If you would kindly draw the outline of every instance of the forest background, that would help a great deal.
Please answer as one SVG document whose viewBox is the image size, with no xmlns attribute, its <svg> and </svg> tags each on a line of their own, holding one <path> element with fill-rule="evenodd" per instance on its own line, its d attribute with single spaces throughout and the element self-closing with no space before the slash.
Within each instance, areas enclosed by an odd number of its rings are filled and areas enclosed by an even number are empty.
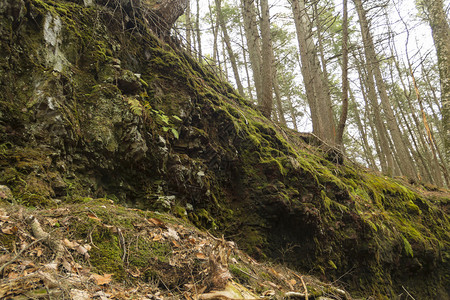
<svg viewBox="0 0 450 300">
<path fill-rule="evenodd" d="M 448 25 L 450 1 L 390 0 L 377 1 L 303 0 L 190 0 L 185 14 L 175 26 L 178 37 L 191 53 L 223 78 L 233 83 L 237 90 L 260 108 L 263 113 L 273 121 L 302 132 L 311 132 L 324 143 L 342 150 L 345 156 L 369 168 L 394 176 L 403 176 L 442 187 L 450 185 L 448 161 L 449 153 L 449 130 L 448 126 L 450 34 Z"/>
</svg>

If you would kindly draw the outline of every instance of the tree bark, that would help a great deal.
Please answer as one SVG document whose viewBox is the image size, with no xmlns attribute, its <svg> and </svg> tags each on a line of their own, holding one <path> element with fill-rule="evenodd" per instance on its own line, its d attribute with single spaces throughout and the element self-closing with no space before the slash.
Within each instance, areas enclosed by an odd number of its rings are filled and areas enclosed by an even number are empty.
<svg viewBox="0 0 450 300">
<path fill-rule="evenodd" d="M 262 101 L 262 91 L 261 68 L 261 45 L 260 36 L 258 32 L 257 25 L 255 8 L 254 1 L 250 0 L 241 0 L 241 8 L 244 24 L 244 30 L 246 38 L 250 61 L 256 93 L 258 105 L 261 105 Z"/>
<path fill-rule="evenodd" d="M 340 117 L 337 129 L 336 139 L 336 143 L 339 147 L 343 147 L 343 138 L 345 126 L 347 118 L 348 110 L 348 19 L 347 0 L 343 0 L 343 20 L 342 31 L 343 29 L 342 38 L 342 92 L 342 108 Z"/>
<path fill-rule="evenodd" d="M 262 14 L 261 22 L 262 52 L 261 78 L 262 80 L 262 99 L 260 107 L 262 114 L 266 117 L 270 119 L 272 111 L 273 104 L 272 81 L 272 58 L 273 52 L 271 43 L 270 30 L 269 11 L 268 0 L 260 0 L 261 10 L 261 16 Z"/>
<path fill-rule="evenodd" d="M 327 89 L 324 85 L 326 82 L 318 60 L 317 53 L 312 37 L 311 28 L 311 22 L 306 12 L 306 8 L 304 0 L 292 0 L 291 3 L 300 51 L 301 67 L 308 103 L 310 108 L 313 127 L 313 132 L 320 138 L 334 146 L 335 138 L 335 129 L 334 116 L 332 111 L 330 95 L 326 93 Z"/>
<path fill-rule="evenodd" d="M 381 73 L 379 62 L 376 55 L 373 41 L 366 16 L 366 13 L 363 7 L 361 0 L 354 0 L 359 19 L 362 35 L 365 55 L 368 65 L 368 69 L 372 70 L 374 75 L 384 113 L 389 131 L 391 133 L 392 141 L 401 164 L 399 166 L 402 174 L 413 179 L 417 179 L 417 175 L 411 158 L 408 150 L 403 141 L 401 132 L 390 103 L 385 83 Z"/>
<path fill-rule="evenodd" d="M 222 30 L 223 37 L 226 47 L 227 52 L 229 57 L 233 72 L 238 90 L 241 95 L 244 95 L 244 92 L 237 66 L 236 58 L 231 45 L 231 42 L 222 12 L 221 7 L 221 0 L 215 0 L 216 7 L 218 16 L 220 21 L 220 26 Z"/>
<path fill-rule="evenodd" d="M 446 160 L 450 159 L 450 28 L 447 15 L 444 9 L 444 5 L 443 0 L 428 0 L 419 2 L 423 5 L 428 16 L 428 21 L 432 30 L 432 34 L 438 58 L 438 67 L 440 75 L 441 94 L 442 116 L 442 121 L 444 129 L 445 137 Z"/>
</svg>

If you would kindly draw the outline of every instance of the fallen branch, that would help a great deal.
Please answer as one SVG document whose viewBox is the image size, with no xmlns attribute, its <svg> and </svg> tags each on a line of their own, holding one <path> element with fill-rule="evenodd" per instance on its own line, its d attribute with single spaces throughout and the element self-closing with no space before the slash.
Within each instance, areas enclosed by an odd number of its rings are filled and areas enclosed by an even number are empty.
<svg viewBox="0 0 450 300">
<path fill-rule="evenodd" d="M 65 250 L 64 245 L 63 247 L 62 242 L 51 238 L 50 234 L 44 231 L 41 226 L 38 220 L 34 216 L 30 216 L 27 220 L 27 222 L 31 228 L 34 236 L 38 239 L 44 241 L 51 249 L 55 251 L 55 257 L 52 263 L 58 263 L 61 258 L 63 257 Z"/>
<path fill-rule="evenodd" d="M 416 299 L 408 292 L 404 286 L 402 286 L 402 289 L 406 292 L 408 296 L 412 298 L 414 300 Z"/>
<path fill-rule="evenodd" d="M 304 281 L 303 276 L 300 277 L 300 278 L 303 286 L 305 290 L 305 300 L 308 300 L 308 292 L 307 287 Z"/>
</svg>

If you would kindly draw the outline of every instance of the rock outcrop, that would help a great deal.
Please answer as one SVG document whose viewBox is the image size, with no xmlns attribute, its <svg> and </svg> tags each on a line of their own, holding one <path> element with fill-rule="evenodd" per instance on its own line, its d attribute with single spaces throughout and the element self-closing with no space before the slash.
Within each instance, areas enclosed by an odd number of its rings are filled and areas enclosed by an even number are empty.
<svg viewBox="0 0 450 300">
<path fill-rule="evenodd" d="M 88 197 L 104 197 L 133 207 L 168 210 L 200 227 L 223 233 L 255 257 L 277 260 L 321 276 L 323 280 L 341 280 L 357 294 L 391 298 L 403 292 L 402 286 L 419 298 L 444 298 L 448 296 L 449 243 L 448 192 L 430 191 L 419 185 L 411 186 L 400 179 L 387 178 L 367 171 L 349 162 L 337 165 L 326 159 L 326 151 L 308 144 L 302 135 L 271 123 L 208 68 L 199 64 L 184 51 L 161 40 L 142 16 L 132 17 L 124 4 L 139 3 L 135 1 L 121 1 L 125 11 L 104 5 L 99 1 L 28 0 L 12 1 L 1 0 L 0 5 L 0 148 L 0 184 L 9 186 L 16 201 L 29 206 L 50 207 L 69 202 L 79 202 Z"/>
</svg>

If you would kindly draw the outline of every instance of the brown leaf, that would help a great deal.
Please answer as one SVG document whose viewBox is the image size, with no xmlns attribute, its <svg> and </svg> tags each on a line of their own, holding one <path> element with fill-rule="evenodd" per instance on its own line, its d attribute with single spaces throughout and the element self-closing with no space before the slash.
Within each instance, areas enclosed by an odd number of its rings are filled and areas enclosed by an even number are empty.
<svg viewBox="0 0 450 300">
<path fill-rule="evenodd" d="M 73 242 L 69 241 L 66 237 L 63 241 L 64 245 L 69 248 L 73 250 L 77 248 L 80 245 L 75 241 Z"/>
<path fill-rule="evenodd" d="M 103 221 L 94 214 L 92 213 L 87 213 L 87 216 L 92 219 L 102 222 Z"/>
<path fill-rule="evenodd" d="M 18 229 L 17 226 L 6 226 L 8 227 L 4 228 L 1 229 L 4 234 L 12 235 L 16 233 L 17 233 Z"/>
<path fill-rule="evenodd" d="M 164 222 L 156 218 L 149 218 L 148 221 L 152 224 L 161 228 L 167 229 L 167 227 Z"/>
<path fill-rule="evenodd" d="M 90 278 L 92 278 L 98 286 L 99 285 L 103 285 L 107 284 L 111 282 L 112 278 L 111 279 L 112 274 L 108 274 L 100 275 L 93 273 Z"/>
<path fill-rule="evenodd" d="M 196 253 L 196 258 L 202 260 L 206 260 L 207 258 L 205 254 L 198 252 L 200 253 Z"/>
<path fill-rule="evenodd" d="M 89 253 L 88 255 L 88 250 L 84 247 L 80 245 L 79 244 L 76 248 L 76 250 L 77 252 L 85 257 L 85 259 L 89 259 L 90 257 Z"/>
<path fill-rule="evenodd" d="M 9 254 L 3 254 L 5 255 L 1 255 L 0 258 L 0 265 L 3 265 L 4 263 L 9 261 L 10 259 L 11 261 L 12 256 Z"/>
<path fill-rule="evenodd" d="M 55 218 L 46 218 L 46 220 L 51 227 L 52 225 L 52 227 L 56 225 L 57 223 L 58 225 L 58 220 Z"/>
<path fill-rule="evenodd" d="M 181 246 L 178 242 L 174 240 L 173 242 L 172 240 L 173 245 L 178 248 L 182 247 Z"/>
<path fill-rule="evenodd" d="M 152 241 L 158 241 L 162 239 L 163 237 L 160 235 L 154 235 L 152 239 Z"/>
</svg>

